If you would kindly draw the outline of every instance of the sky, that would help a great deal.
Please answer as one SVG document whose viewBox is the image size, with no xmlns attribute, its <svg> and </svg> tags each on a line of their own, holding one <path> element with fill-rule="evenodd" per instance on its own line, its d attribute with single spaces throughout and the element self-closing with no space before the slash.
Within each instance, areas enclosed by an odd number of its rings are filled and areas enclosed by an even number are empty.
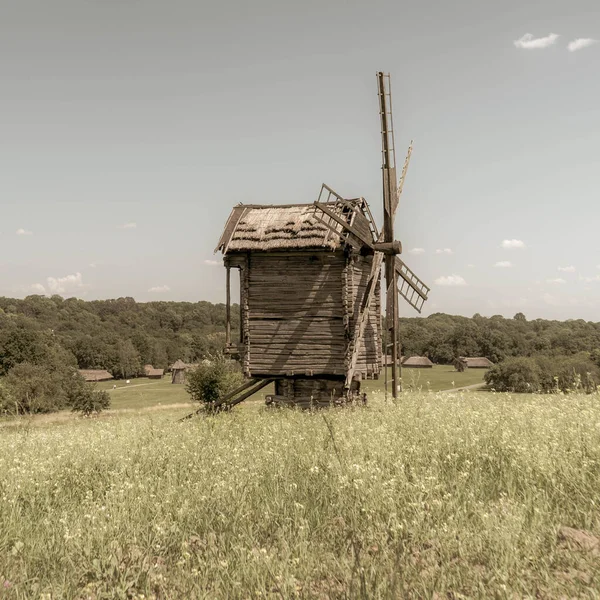
<svg viewBox="0 0 600 600">
<path fill-rule="evenodd" d="M 365 196 L 380 224 L 382 217 L 379 122 L 375 72 L 391 72 L 398 163 L 413 138 L 414 149 L 396 220 L 396 236 L 403 242 L 403 260 L 432 288 L 423 315 L 438 312 L 512 316 L 521 310 L 529 318 L 600 320 L 600 42 L 600 3 L 596 0 L 457 0 L 453 1 L 249 0 L 0 0 L 0 295 L 18 297 L 39 293 L 95 299 L 131 296 L 139 300 L 225 301 L 222 255 L 213 253 L 231 207 L 238 203 L 313 203 L 324 182 L 346 197 Z M 402 303 L 402 316 L 417 314 Z"/>
</svg>

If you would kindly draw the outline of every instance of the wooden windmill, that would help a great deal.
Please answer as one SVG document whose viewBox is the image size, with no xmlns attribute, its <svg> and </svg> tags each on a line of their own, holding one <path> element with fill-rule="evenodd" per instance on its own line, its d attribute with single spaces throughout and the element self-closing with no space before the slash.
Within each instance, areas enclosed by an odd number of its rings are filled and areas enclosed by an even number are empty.
<svg viewBox="0 0 600 600">
<path fill-rule="evenodd" d="M 411 154 L 410 146 L 400 179 L 397 183 L 389 74 L 377 73 L 381 126 L 384 217 L 383 228 L 379 232 L 365 198 L 346 199 L 323 184 L 318 200 L 311 204 L 277 205 L 237 205 L 232 211 L 215 251 L 222 250 L 227 273 L 227 305 L 226 351 L 239 358 L 247 381 L 244 385 L 219 400 L 216 405 L 235 405 L 270 383 L 275 382 L 275 392 L 266 402 L 307 406 L 342 402 L 365 398 L 360 392 L 360 380 L 379 377 L 383 363 L 388 363 L 381 350 L 385 335 L 382 329 L 380 293 L 381 267 L 385 263 L 386 319 L 390 342 L 392 394 L 396 398 L 399 388 L 398 295 L 402 295 L 419 313 L 430 290 L 399 258 L 402 248 L 394 235 L 394 221 Z M 230 325 L 231 297 L 230 274 L 233 268 L 240 272 L 240 340 L 232 342 Z"/>
</svg>

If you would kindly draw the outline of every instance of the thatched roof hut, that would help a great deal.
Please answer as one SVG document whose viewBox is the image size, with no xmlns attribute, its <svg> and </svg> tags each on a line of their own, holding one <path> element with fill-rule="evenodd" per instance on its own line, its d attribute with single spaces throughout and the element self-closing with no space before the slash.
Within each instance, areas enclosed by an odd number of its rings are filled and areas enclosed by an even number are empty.
<svg viewBox="0 0 600 600">
<path fill-rule="evenodd" d="M 185 371 L 188 367 L 183 361 L 178 360 L 171 366 L 172 378 L 172 384 L 181 384 L 185 383 Z"/>
<path fill-rule="evenodd" d="M 153 368 L 148 371 L 148 378 L 153 379 L 162 379 L 164 375 L 164 369 L 155 369 Z"/>
<path fill-rule="evenodd" d="M 467 368 L 489 368 L 495 364 L 486 357 L 458 357 L 466 363 Z"/>
<path fill-rule="evenodd" d="M 143 368 L 144 374 L 146 377 L 150 374 L 148 373 L 153 370 L 153 365 L 149 364 L 145 364 Z"/>
<path fill-rule="evenodd" d="M 433 368 L 433 363 L 427 357 L 417 356 L 413 356 L 405 359 L 402 363 L 402 368 Z"/>
<path fill-rule="evenodd" d="M 112 374 L 105 370 L 85 369 L 78 370 L 79 374 L 83 376 L 86 382 L 95 382 L 111 380 L 114 378 Z"/>
<path fill-rule="evenodd" d="M 235 211 L 232 214 L 217 248 L 227 252 L 250 251 L 256 250 L 263 251 L 289 249 L 308 249 L 315 248 L 336 250 L 340 248 L 347 233 L 338 225 L 339 234 L 334 233 L 325 225 L 316 218 L 314 205 L 280 205 L 276 206 L 244 205 L 238 208 L 244 208 L 232 232 L 227 230 Z M 365 217 L 363 223 L 355 222 L 354 227 L 364 229 L 365 235 L 369 234 L 369 226 Z M 341 216 L 343 208 L 341 204 L 330 208 Z"/>
</svg>

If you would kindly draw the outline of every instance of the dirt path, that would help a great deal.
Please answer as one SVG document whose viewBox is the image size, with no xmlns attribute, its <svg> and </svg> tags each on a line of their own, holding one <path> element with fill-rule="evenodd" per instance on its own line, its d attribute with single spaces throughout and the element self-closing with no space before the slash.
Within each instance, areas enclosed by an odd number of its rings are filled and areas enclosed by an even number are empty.
<svg viewBox="0 0 600 600">
<path fill-rule="evenodd" d="M 444 390 L 440 390 L 444 393 L 452 393 L 462 391 L 480 389 L 485 387 L 486 386 L 485 381 L 481 383 L 473 384 L 471 385 L 457 388 L 453 388 Z"/>
<path fill-rule="evenodd" d="M 114 388 L 109 388 L 105 391 L 113 392 L 119 390 L 128 390 L 133 388 L 147 386 L 154 385 L 158 385 L 158 382 L 151 382 L 153 383 L 148 383 L 129 385 L 125 385 Z"/>
</svg>

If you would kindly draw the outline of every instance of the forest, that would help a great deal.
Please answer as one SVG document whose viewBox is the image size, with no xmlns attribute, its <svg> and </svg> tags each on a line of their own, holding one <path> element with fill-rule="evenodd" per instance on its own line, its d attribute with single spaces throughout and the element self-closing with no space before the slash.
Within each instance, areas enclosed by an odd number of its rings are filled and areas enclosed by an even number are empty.
<svg viewBox="0 0 600 600">
<path fill-rule="evenodd" d="M 0 375 L 5 375 L 19 363 L 41 364 L 57 360 L 82 368 L 107 368 L 116 378 L 129 377 L 140 373 L 145 363 L 164 369 L 178 359 L 188 362 L 194 362 L 223 348 L 225 341 L 225 305 L 206 302 L 156 302 L 140 303 L 129 297 L 107 300 L 84 301 L 80 299 L 32 295 L 22 299 L 0 298 Z M 509 319 L 499 315 L 484 317 L 478 314 L 468 317 L 437 313 L 424 318 L 402 318 L 400 326 L 403 355 L 426 355 L 436 364 L 450 364 L 456 356 L 486 356 L 495 363 L 511 357 L 568 356 L 584 352 L 592 352 L 600 348 L 600 324 L 581 320 L 553 321 L 540 319 L 528 320 L 522 312 Z M 235 305 L 232 310 L 232 329 L 239 329 L 239 311 Z"/>
</svg>

